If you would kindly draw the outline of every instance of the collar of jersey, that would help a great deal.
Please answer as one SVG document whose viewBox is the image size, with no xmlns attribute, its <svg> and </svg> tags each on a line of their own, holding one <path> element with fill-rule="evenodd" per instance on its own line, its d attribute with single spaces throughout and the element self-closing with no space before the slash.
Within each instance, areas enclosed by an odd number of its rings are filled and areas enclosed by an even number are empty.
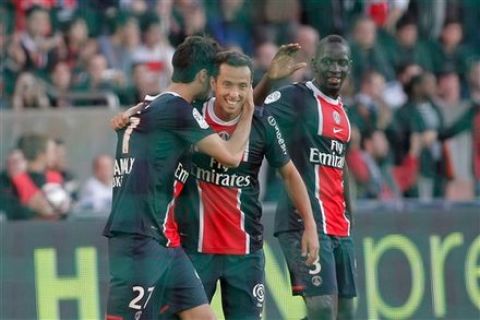
<svg viewBox="0 0 480 320">
<path fill-rule="evenodd" d="M 329 103 L 335 105 L 339 105 L 341 101 L 340 97 L 339 97 L 336 99 L 334 99 L 322 93 L 315 85 L 312 81 L 307 81 L 306 84 L 307 87 L 314 93 L 315 97 L 319 96 L 326 100 Z"/>
<path fill-rule="evenodd" d="M 145 95 L 144 100 L 146 102 L 151 102 L 162 95 L 166 94 L 170 94 L 178 97 L 182 97 L 179 94 L 171 91 L 165 91 L 167 92 L 163 92 L 154 96 L 150 95 Z"/>
<path fill-rule="evenodd" d="M 205 104 L 203 110 L 204 117 L 208 114 L 211 119 L 217 124 L 224 126 L 231 126 L 236 125 L 239 121 L 241 114 L 235 118 L 229 121 L 225 121 L 219 118 L 215 113 L 214 105 L 215 103 L 215 97 L 211 97 Z"/>
</svg>

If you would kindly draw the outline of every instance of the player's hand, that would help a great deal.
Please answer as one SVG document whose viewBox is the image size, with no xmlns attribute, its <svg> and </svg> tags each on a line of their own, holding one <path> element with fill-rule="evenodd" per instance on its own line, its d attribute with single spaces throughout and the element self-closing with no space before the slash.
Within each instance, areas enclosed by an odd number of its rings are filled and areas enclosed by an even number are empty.
<svg viewBox="0 0 480 320">
<path fill-rule="evenodd" d="M 248 90 L 246 98 L 242 109 L 245 114 L 252 114 L 254 110 L 255 107 L 253 97 L 253 88 L 251 85 Z"/>
<path fill-rule="evenodd" d="M 319 243 L 317 230 L 315 225 L 305 229 L 302 236 L 302 257 L 306 257 L 305 265 L 313 265 L 317 261 L 320 247 Z"/>
<path fill-rule="evenodd" d="M 129 124 L 130 120 L 130 117 L 140 110 L 143 106 L 143 102 L 141 102 L 129 109 L 114 116 L 110 121 L 110 125 L 112 129 L 117 130 L 125 127 Z"/>
<path fill-rule="evenodd" d="M 298 70 L 307 66 L 307 63 L 303 62 L 298 63 L 295 59 L 297 54 L 301 47 L 298 43 L 289 43 L 291 44 L 282 45 L 277 52 L 272 61 L 267 71 L 267 75 L 270 80 L 278 80 L 289 76 Z"/>
</svg>

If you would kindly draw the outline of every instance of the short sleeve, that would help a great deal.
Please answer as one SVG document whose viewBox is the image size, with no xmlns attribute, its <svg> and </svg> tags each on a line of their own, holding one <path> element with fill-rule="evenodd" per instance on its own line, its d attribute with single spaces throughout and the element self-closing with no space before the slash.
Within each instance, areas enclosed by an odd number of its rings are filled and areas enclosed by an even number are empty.
<svg viewBox="0 0 480 320">
<path fill-rule="evenodd" d="M 295 86 L 289 85 L 271 93 L 271 94 L 267 96 L 264 102 L 264 105 L 266 109 L 276 120 L 278 124 L 285 136 L 291 136 L 291 133 L 296 125 L 298 117 L 298 106 L 295 106 L 294 98 L 295 96 Z"/>
<path fill-rule="evenodd" d="M 265 155 L 270 165 L 275 168 L 279 168 L 283 166 L 290 161 L 290 158 L 287 151 L 286 143 L 284 139 L 280 128 L 276 120 L 272 115 L 265 111 L 264 116 L 265 127 L 266 133 L 266 150 Z"/>
<path fill-rule="evenodd" d="M 206 137 L 214 133 L 199 111 L 191 106 L 192 105 L 180 98 L 175 98 L 166 102 L 165 108 L 159 108 L 156 114 L 155 125 L 170 131 L 184 140 L 191 144 L 194 144 Z"/>
</svg>

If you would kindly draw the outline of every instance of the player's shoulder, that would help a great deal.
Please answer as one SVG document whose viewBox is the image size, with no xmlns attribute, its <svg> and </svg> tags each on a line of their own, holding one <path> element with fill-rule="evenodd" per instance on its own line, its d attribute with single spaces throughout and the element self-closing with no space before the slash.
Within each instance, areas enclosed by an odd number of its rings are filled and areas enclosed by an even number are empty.
<svg viewBox="0 0 480 320">
<path fill-rule="evenodd" d="M 263 103 L 267 105 L 272 104 L 278 101 L 290 101 L 294 100 L 299 96 L 303 95 L 310 90 L 308 88 L 303 82 L 296 82 L 298 83 L 293 83 L 279 88 L 268 95 Z"/>
<path fill-rule="evenodd" d="M 256 122 L 260 124 L 265 127 L 274 127 L 278 124 L 277 123 L 274 117 L 270 111 L 266 107 L 262 106 L 256 106 L 255 109 L 253 117 L 253 122 L 255 123 Z"/>
<path fill-rule="evenodd" d="M 157 111 L 176 110 L 179 108 L 186 108 L 187 110 L 191 109 L 191 104 L 184 99 L 180 96 L 174 93 L 166 92 L 157 96 L 156 95 L 152 101 L 144 108 L 146 112 L 149 108 L 153 111 Z"/>
</svg>

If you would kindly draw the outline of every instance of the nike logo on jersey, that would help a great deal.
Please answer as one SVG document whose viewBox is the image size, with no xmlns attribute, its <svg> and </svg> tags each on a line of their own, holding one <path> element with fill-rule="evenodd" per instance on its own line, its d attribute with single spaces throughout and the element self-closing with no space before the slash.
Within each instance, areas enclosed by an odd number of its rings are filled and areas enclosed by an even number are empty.
<svg viewBox="0 0 480 320">
<path fill-rule="evenodd" d="M 344 130 L 340 128 L 333 128 L 334 135 L 335 134 L 336 134 Z"/>
</svg>

